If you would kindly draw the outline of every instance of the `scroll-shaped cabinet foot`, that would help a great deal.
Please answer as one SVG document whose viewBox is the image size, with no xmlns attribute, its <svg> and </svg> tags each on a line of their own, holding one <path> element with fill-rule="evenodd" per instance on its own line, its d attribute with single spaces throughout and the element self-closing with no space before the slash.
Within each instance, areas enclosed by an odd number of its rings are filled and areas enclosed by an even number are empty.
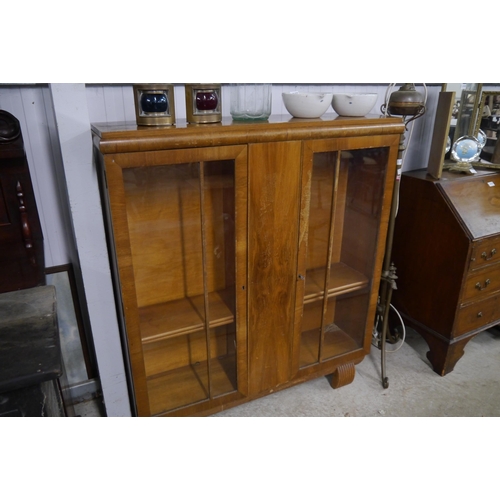
<svg viewBox="0 0 500 500">
<path fill-rule="evenodd" d="M 350 384 L 354 380 L 355 374 L 355 366 L 352 362 L 344 365 L 339 366 L 332 375 L 331 386 L 335 389 Z"/>
</svg>

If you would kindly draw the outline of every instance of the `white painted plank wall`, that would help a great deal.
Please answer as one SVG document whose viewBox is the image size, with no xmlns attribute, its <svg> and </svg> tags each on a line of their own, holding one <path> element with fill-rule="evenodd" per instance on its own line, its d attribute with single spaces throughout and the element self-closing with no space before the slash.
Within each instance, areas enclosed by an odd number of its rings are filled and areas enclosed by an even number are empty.
<svg viewBox="0 0 500 500">
<path fill-rule="evenodd" d="M 91 123 L 104 122 L 135 121 L 135 113 L 133 100 L 132 85 L 87 85 L 86 88 L 88 111 Z"/>
<path fill-rule="evenodd" d="M 43 233 L 46 267 L 69 263 L 70 252 L 68 246 L 68 225 L 67 211 L 64 207 L 64 200 L 61 199 L 55 166 L 61 160 L 57 156 L 58 143 L 50 123 L 51 116 L 46 113 L 46 93 L 49 88 L 45 85 L 27 86 L 0 86 L 0 108 L 11 113 L 20 121 L 26 153 Z"/>
</svg>

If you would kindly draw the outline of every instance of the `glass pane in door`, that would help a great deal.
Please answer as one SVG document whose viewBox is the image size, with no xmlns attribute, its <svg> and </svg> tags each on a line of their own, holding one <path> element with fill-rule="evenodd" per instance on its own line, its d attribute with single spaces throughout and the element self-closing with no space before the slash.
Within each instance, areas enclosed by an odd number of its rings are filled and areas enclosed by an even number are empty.
<svg viewBox="0 0 500 500">
<path fill-rule="evenodd" d="M 210 344 L 211 354 L 210 358 L 211 372 L 211 379 L 212 397 L 220 396 L 237 390 L 237 374 L 236 351 L 236 335 L 235 322 L 231 324 L 210 329 Z"/>
<path fill-rule="evenodd" d="M 364 291 L 351 293 L 346 295 L 341 295 L 329 299 L 328 304 L 322 344 L 321 361 L 325 361 L 329 359 L 352 351 L 361 348 L 363 345 L 366 323 L 366 314 L 368 306 L 369 294 L 366 288 Z"/>
<path fill-rule="evenodd" d="M 124 169 L 125 193 L 132 259 L 139 313 L 143 355 L 152 415 L 236 391 L 237 383 L 236 338 L 235 247 L 235 160 L 224 160 L 140 168 Z"/>
<path fill-rule="evenodd" d="M 156 415 L 196 402 L 205 400 L 209 398 L 208 385 L 208 369 L 205 332 L 203 330 L 198 332 L 185 334 L 151 343 L 143 344 L 143 349 L 151 414 Z"/>
<path fill-rule="evenodd" d="M 152 415 L 184 405 L 207 399 L 209 394 L 207 325 L 206 318 L 203 254 L 200 163 L 188 163 L 153 167 L 124 169 L 125 200 L 133 268 L 146 375 Z"/>
<path fill-rule="evenodd" d="M 380 221 L 389 148 L 378 148 L 362 149 L 342 152 L 342 174 L 345 178 L 346 188 L 346 197 L 343 210 L 343 230 L 341 236 L 341 252 L 338 260 L 350 269 L 367 277 L 372 276 L 375 262 L 375 256 L 378 243 Z"/>
<path fill-rule="evenodd" d="M 323 315 L 323 302 L 328 270 L 331 233 L 334 203 L 335 184 L 336 180 L 337 156 L 336 152 L 314 154 L 314 159 L 311 180 L 311 186 L 308 231 L 304 304 L 299 367 L 305 367 L 318 362 L 320 354 L 320 344 Z"/>
<path fill-rule="evenodd" d="M 307 264 L 299 366 L 302 368 L 363 347 L 368 321 L 367 317 L 377 246 L 386 169 L 389 148 L 371 148 L 337 152 L 314 153 L 310 198 L 310 207 L 308 231 Z"/>
<path fill-rule="evenodd" d="M 209 346 L 210 352 L 209 363 L 211 398 L 237 390 L 236 334 L 235 245 L 235 165 L 233 160 L 213 161 L 203 163 L 203 238 L 207 292 L 210 298 L 208 305 L 209 331 Z"/>
</svg>

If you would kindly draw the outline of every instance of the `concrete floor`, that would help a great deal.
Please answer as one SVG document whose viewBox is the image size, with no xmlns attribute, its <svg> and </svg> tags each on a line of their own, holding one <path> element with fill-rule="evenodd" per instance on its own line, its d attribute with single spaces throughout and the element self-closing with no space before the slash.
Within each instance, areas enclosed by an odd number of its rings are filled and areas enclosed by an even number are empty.
<svg viewBox="0 0 500 500">
<path fill-rule="evenodd" d="M 381 383 L 380 350 L 372 346 L 372 352 L 356 368 L 356 375 L 352 384 L 335 390 L 331 388 L 328 380 L 323 377 L 214 415 L 216 417 L 384 417 L 487 417 L 500 416 L 500 332 L 494 329 L 480 333 L 466 346 L 464 355 L 455 367 L 454 371 L 443 377 L 435 373 L 426 357 L 427 345 L 420 335 L 408 328 L 406 341 L 397 352 L 386 354 L 386 369 L 390 387 L 384 389 Z"/>
<path fill-rule="evenodd" d="M 408 329 L 405 342 L 397 352 L 387 354 L 386 370 L 390 385 L 386 390 L 381 385 L 380 350 L 373 346 L 370 354 L 357 366 L 355 379 L 350 385 L 334 390 L 325 376 L 216 414 L 212 417 L 491 417 L 500 416 L 500 332 L 496 329 L 484 331 L 467 344 L 464 355 L 458 362 L 453 372 L 442 378 L 434 372 L 426 357 L 427 344 L 414 330 Z M 83 417 L 103 416 L 95 404 L 91 402 L 82 404 L 75 408 L 76 414 Z"/>
</svg>

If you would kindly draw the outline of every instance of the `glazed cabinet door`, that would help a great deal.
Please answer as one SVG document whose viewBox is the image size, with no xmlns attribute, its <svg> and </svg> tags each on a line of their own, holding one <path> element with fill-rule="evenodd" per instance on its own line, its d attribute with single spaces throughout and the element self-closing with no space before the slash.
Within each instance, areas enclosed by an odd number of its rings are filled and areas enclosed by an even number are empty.
<svg viewBox="0 0 500 500">
<path fill-rule="evenodd" d="M 138 415 L 188 414 L 194 411 L 203 411 L 244 396 L 247 392 L 246 337 L 246 237 L 247 146 L 219 147 L 109 155 L 104 157 L 111 217 L 135 399 Z"/>
<path fill-rule="evenodd" d="M 354 375 L 354 364 L 362 359 L 369 351 L 386 238 L 396 163 L 398 137 L 392 136 L 365 138 L 307 141 L 303 150 L 301 212 L 297 277 L 296 316 L 293 355 L 293 369 L 296 376 L 302 376 L 313 370 L 324 369 L 336 370 L 343 367 L 346 374 L 337 381 L 337 386 L 351 382 Z"/>
</svg>

